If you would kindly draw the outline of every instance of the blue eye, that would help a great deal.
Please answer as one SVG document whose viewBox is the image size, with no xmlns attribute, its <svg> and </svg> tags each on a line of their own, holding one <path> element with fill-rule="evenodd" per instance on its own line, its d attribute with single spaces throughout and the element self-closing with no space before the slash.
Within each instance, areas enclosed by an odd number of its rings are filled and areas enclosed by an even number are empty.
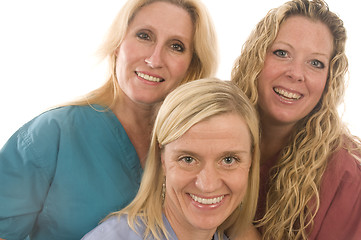
<svg viewBox="0 0 361 240">
<path fill-rule="evenodd" d="M 284 58 L 288 56 L 287 52 L 283 50 L 277 50 L 273 52 L 273 54 L 279 57 L 280 57 Z"/>
<path fill-rule="evenodd" d="M 311 63 L 311 65 L 317 68 L 322 69 L 326 66 L 320 61 L 318 60 L 313 60 L 309 62 Z"/>
</svg>

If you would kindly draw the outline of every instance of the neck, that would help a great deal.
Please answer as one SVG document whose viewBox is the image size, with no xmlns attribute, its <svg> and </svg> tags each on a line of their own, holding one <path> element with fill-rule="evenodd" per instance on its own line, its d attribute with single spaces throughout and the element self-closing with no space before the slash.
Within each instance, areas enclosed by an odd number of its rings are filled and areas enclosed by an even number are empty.
<svg viewBox="0 0 361 240">
<path fill-rule="evenodd" d="M 165 214 L 173 230 L 176 235 L 178 240 L 187 240 L 191 239 L 204 240 L 211 240 L 216 231 L 216 228 L 212 229 L 201 229 L 196 226 L 194 226 L 188 222 L 184 221 L 184 218 L 180 219 L 176 216 L 170 215 L 170 213 L 167 214 L 167 212 L 165 208 Z"/>
<path fill-rule="evenodd" d="M 145 163 L 146 157 L 149 147 L 150 143 L 151 133 L 158 106 L 147 106 L 135 103 L 127 99 L 121 98 L 116 103 L 112 108 L 113 112 L 121 123 L 134 147 L 138 155 L 141 164 L 143 168 Z"/>
<path fill-rule="evenodd" d="M 272 159 L 278 155 L 282 148 L 286 146 L 289 140 L 289 137 L 292 131 L 294 124 L 285 125 L 275 124 L 269 123 L 271 122 L 261 121 L 262 136 L 261 137 L 261 164 L 268 161 L 268 160 Z"/>
<path fill-rule="evenodd" d="M 191 239 L 204 240 L 212 240 L 213 238 L 214 232 L 210 234 L 208 233 L 200 233 L 190 232 L 190 234 L 188 234 L 183 231 L 184 232 L 178 233 L 180 234 L 176 233 L 178 240 L 187 240 Z"/>
<path fill-rule="evenodd" d="M 193 228 L 192 230 L 188 228 L 182 228 L 182 226 L 178 225 L 172 225 L 172 227 L 176 235 L 178 240 L 187 240 L 191 239 L 204 240 L 212 240 L 213 236 L 214 235 L 216 230 L 202 230 Z"/>
<path fill-rule="evenodd" d="M 153 105 L 152 106 L 148 106 L 140 104 L 137 104 L 129 100 L 123 99 L 119 99 L 113 106 L 112 110 L 122 124 L 133 126 L 142 129 L 147 129 L 152 126 L 156 115 L 157 106 Z"/>
</svg>

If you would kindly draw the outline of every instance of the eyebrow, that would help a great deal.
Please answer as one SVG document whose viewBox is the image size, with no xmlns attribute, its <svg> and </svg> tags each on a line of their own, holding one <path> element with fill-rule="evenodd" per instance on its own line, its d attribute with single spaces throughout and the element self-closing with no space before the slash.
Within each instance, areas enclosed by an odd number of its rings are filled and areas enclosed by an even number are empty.
<svg viewBox="0 0 361 240">
<path fill-rule="evenodd" d="M 176 40 L 184 42 L 185 41 L 189 41 L 191 43 L 194 36 L 194 32 L 190 39 L 187 36 L 179 34 L 177 31 L 175 34 L 171 34 L 170 37 L 170 39 Z M 137 27 L 135 27 L 136 32 L 137 31 L 142 30 L 147 30 L 153 32 L 153 33 L 156 32 L 156 28 L 150 24 L 143 24 L 145 25 L 140 25 Z"/>
<path fill-rule="evenodd" d="M 217 157 L 221 156 L 236 155 L 246 155 L 250 154 L 250 151 L 245 150 L 242 150 L 238 151 L 229 151 L 223 152 Z M 193 156 L 197 158 L 200 158 L 199 154 L 198 154 L 195 152 L 187 150 L 177 149 L 178 150 L 174 150 L 173 153 L 180 154 L 189 155 Z"/>
</svg>

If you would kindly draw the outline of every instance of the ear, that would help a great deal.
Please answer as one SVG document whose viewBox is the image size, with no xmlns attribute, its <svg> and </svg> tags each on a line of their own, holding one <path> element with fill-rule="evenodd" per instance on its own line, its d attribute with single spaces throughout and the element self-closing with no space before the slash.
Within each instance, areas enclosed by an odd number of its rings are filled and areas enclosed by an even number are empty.
<svg viewBox="0 0 361 240">
<path fill-rule="evenodd" d="M 119 47 L 120 49 L 119 45 L 114 51 L 114 55 L 117 57 L 118 57 L 119 51 Z"/>
<path fill-rule="evenodd" d="M 166 170 L 164 156 L 164 150 L 160 150 L 160 155 L 162 167 L 164 175 L 166 175 Z M 159 148 L 161 149 L 160 146 Z"/>
</svg>

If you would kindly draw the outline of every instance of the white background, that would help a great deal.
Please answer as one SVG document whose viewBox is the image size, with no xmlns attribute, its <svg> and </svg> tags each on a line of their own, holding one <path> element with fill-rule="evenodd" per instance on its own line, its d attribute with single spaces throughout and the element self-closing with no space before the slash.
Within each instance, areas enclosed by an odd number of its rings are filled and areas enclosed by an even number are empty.
<svg viewBox="0 0 361 240">
<path fill-rule="evenodd" d="M 105 80 L 105 63 L 99 63 L 94 54 L 113 19 L 125 0 L 65 0 L 61 1 L 49 0 L 14 0 L 10 1 L 0 0 L 0 148 L 13 133 L 26 122 L 51 106 L 62 103 L 84 94 L 100 86 Z M 282 4 L 286 0 L 267 0 L 249 1 L 227 0 L 203 0 L 211 13 L 218 35 L 221 55 L 220 66 L 217 76 L 224 80 L 229 80 L 233 62 L 240 53 L 242 45 L 255 25 L 269 10 Z M 354 0 L 328 0 L 329 7 L 343 19 L 348 32 L 347 53 L 350 64 L 350 83 L 346 93 L 345 105 L 340 109 L 344 120 L 355 135 L 361 136 L 359 105 L 358 93 L 361 89 L 361 62 L 359 58 L 361 53 L 360 14 Z"/>
</svg>

